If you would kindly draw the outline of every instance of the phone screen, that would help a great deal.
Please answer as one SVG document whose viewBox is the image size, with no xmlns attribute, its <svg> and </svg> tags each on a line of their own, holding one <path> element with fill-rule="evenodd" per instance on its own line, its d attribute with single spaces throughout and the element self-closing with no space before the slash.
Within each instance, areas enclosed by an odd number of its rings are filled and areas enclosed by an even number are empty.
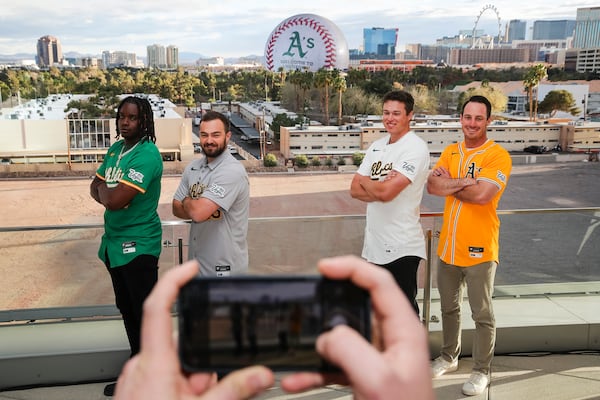
<svg viewBox="0 0 600 400">
<path fill-rule="evenodd" d="M 319 334 L 340 324 L 349 325 L 368 339 L 370 334 L 370 305 L 368 292 L 345 280 L 332 280 L 318 276 L 287 276 L 283 277 L 251 276 L 221 278 L 213 277 L 197 277 L 184 286 L 180 292 L 178 303 L 179 333 L 179 352 L 183 369 L 189 371 L 229 371 L 253 364 L 265 365 L 275 370 L 338 371 L 335 367 L 322 360 L 315 350 L 315 341 Z"/>
</svg>

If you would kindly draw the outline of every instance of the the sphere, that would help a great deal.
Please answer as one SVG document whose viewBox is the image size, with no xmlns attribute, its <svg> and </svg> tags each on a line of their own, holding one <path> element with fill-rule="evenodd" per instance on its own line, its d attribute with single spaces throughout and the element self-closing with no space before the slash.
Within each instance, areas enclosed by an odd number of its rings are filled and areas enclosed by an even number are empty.
<svg viewBox="0 0 600 400">
<path fill-rule="evenodd" d="M 315 72 L 321 68 L 347 70 L 349 63 L 349 58 L 347 42 L 340 29 L 331 21 L 323 17 L 313 14 L 299 14 L 287 18 L 276 27 L 269 36 L 265 48 L 265 60 L 266 68 L 271 71 L 277 71 L 282 67 L 286 70 L 309 70 Z"/>
</svg>

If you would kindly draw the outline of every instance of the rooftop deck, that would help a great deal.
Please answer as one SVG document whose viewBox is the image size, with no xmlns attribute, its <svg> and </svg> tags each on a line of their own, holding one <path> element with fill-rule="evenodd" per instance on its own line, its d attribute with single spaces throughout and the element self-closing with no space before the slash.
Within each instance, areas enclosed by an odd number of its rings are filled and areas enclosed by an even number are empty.
<svg viewBox="0 0 600 400">
<path fill-rule="evenodd" d="M 549 400 L 600 399 L 600 315 L 597 311 L 600 307 L 600 293 L 569 296 L 544 296 L 533 299 L 524 307 L 521 298 L 494 300 L 496 318 L 499 322 L 497 355 L 493 359 L 491 383 L 487 391 L 472 399 L 540 399 Z M 95 382 L 12 390 L 0 392 L 0 400 L 93 400 L 106 398 L 102 393 L 105 382 Z M 460 359 L 458 371 L 433 380 L 437 400 L 444 400 L 468 398 L 461 393 L 461 386 L 471 373 L 472 360 L 467 356 Z M 276 386 L 257 398 L 278 400 L 291 399 L 353 399 L 350 388 L 339 386 L 330 386 L 302 394 L 289 395 L 283 392 L 276 382 Z M 540 351 L 526 352 L 526 348 L 538 349 L 533 343 L 545 343 L 557 349 L 578 348 L 586 338 L 592 341 L 596 350 L 550 351 Z M 467 344 L 473 328 L 467 312 L 464 335 Z M 439 315 L 435 299 L 432 303 L 432 315 Z M 523 347 L 522 351 L 506 353 L 509 347 Z M 435 342 L 438 331 L 433 329 L 430 342 Z M 121 337 L 121 345 L 127 347 L 126 339 Z M 516 315 L 518 310 L 530 310 L 523 314 Z M 113 326 L 118 333 L 120 323 Z M 284 373 L 277 373 L 277 378 L 281 377 Z M 600 288 L 600 284 L 596 283 L 596 288 Z"/>
<path fill-rule="evenodd" d="M 558 206 L 585 207 L 598 203 L 598 165 L 594 163 L 582 168 L 567 168 L 564 175 L 537 171 L 536 179 L 522 180 L 516 170 L 501 215 L 502 264 L 497 273 L 494 304 L 498 326 L 496 356 L 493 361 L 491 385 L 486 393 L 475 398 L 516 399 L 600 399 L 600 251 L 600 208 L 553 209 Z M 104 382 L 114 379 L 127 355 L 127 343 L 118 314 L 111 304 L 110 285 L 103 270 L 95 267 L 95 250 L 102 230 L 96 225 L 83 224 L 53 227 L 0 227 L 0 256 L 5 278 L 0 287 L 0 378 L 0 399 L 103 399 Z M 360 252 L 364 215 L 330 215 L 326 216 L 270 217 L 251 217 L 249 241 L 253 273 L 314 271 L 315 259 L 328 255 Z M 458 371 L 433 381 L 438 400 L 464 398 L 460 387 L 471 371 L 470 347 L 473 325 L 466 304 L 463 309 L 463 357 Z M 440 316 L 433 267 L 420 269 L 421 290 L 419 296 L 424 322 L 428 325 L 431 356 L 437 356 L 441 339 Z M 164 246 L 161 261 L 162 267 L 175 265 L 182 254 L 177 246 L 178 238 L 187 238 L 187 224 L 166 222 L 163 226 Z M 349 388 L 333 386 L 300 395 L 284 395 L 277 385 L 259 399 L 351 399 Z M 315 194 L 294 195 L 294 205 L 309 204 L 339 205 L 338 198 L 324 199 L 324 189 L 315 188 Z M 280 184 L 274 194 L 259 199 L 263 207 L 279 210 L 286 201 Z M 439 213 L 424 213 L 422 222 L 425 229 L 435 232 L 439 227 Z M 22 307 L 15 306 L 33 287 L 40 295 L 36 306 Z M 39 283 L 49 281 L 54 290 L 42 291 Z M 27 389 L 14 390 L 10 387 L 30 385 Z M 331 179 L 321 178 L 323 185 L 331 185 Z M 69 191 L 75 191 L 75 183 L 69 182 Z M 7 280 L 10 275 L 20 279 Z"/>
</svg>

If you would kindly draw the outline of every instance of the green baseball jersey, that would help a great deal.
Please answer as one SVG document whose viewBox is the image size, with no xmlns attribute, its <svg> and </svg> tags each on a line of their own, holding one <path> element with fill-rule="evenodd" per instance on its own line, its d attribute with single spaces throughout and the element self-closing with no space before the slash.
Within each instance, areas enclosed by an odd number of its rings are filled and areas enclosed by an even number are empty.
<svg viewBox="0 0 600 400">
<path fill-rule="evenodd" d="M 104 217 L 105 232 L 103 236 L 98 255 L 106 264 L 106 253 L 112 267 L 122 266 L 132 261 L 136 256 L 144 254 L 159 257 L 161 250 L 162 228 L 161 222 L 157 212 L 157 208 L 161 191 L 161 180 L 163 169 L 162 157 L 155 144 L 146 140 L 139 142 L 129 150 L 124 151 L 124 141 L 120 140 L 110 147 L 103 162 L 95 174 L 105 182 L 109 188 L 115 187 L 120 183 L 135 188 L 138 192 L 127 206 L 118 210 L 105 210 Z"/>
</svg>

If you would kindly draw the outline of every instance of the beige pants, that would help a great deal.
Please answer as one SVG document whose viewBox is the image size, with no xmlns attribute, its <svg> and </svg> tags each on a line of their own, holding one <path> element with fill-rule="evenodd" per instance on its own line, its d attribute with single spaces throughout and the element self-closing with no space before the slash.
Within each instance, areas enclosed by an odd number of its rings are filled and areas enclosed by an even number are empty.
<svg viewBox="0 0 600 400">
<path fill-rule="evenodd" d="M 473 339 L 472 355 L 474 362 L 473 370 L 487 374 L 489 373 L 494 352 L 496 330 L 492 302 L 492 298 L 495 274 L 497 266 L 496 262 L 486 262 L 469 267 L 458 267 L 439 260 L 438 274 L 437 278 L 441 304 L 443 336 L 443 341 L 441 355 L 447 361 L 455 360 L 459 357 L 461 350 L 461 307 L 465 283 L 467 288 L 467 295 L 471 310 L 471 316 L 475 324 L 475 333 Z"/>
</svg>

